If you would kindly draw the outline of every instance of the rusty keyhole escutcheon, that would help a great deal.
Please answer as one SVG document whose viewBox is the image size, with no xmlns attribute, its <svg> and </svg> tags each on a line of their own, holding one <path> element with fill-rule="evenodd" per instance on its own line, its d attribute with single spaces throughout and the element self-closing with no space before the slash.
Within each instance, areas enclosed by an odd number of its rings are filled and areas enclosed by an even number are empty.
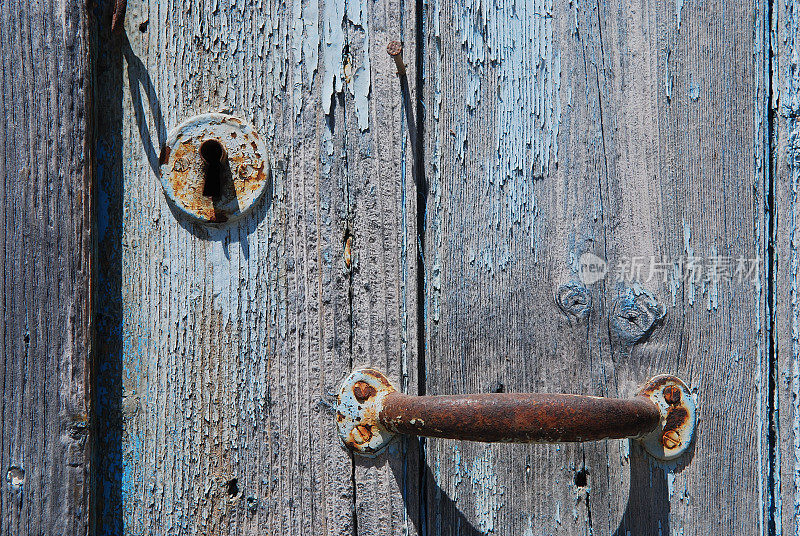
<svg viewBox="0 0 800 536">
<path fill-rule="evenodd" d="M 179 125 L 170 132 L 161 155 L 161 181 L 165 196 L 173 207 L 181 214 L 195 221 L 208 224 L 221 224 L 237 220 L 254 207 L 265 193 L 271 180 L 271 168 L 265 143 L 253 127 L 238 117 L 221 113 L 209 113 L 193 117 Z"/>
</svg>

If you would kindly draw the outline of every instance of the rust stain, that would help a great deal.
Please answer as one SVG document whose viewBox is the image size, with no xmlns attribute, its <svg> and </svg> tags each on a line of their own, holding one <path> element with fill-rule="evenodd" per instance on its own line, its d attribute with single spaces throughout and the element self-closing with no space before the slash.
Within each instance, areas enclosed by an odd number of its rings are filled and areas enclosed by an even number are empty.
<svg viewBox="0 0 800 536">
<path fill-rule="evenodd" d="M 164 165 L 169 159 L 171 149 L 168 145 L 164 145 L 161 147 L 161 151 L 159 157 L 159 163 L 160 165 Z"/>
<path fill-rule="evenodd" d="M 345 242 L 344 255 L 344 259 L 346 267 L 350 269 L 352 261 L 352 236 L 348 236 Z"/>
<path fill-rule="evenodd" d="M 383 397 L 394 390 L 388 380 L 379 372 L 372 369 L 359 369 L 344 379 L 337 397 L 338 406 L 336 419 L 340 438 L 349 449 L 361 454 L 370 456 L 381 451 L 391 441 L 394 436 L 380 420 L 379 414 L 383 405 Z"/>
<path fill-rule="evenodd" d="M 686 409 L 682 407 L 671 407 L 667 413 L 664 426 L 664 430 L 666 431 L 679 429 L 688 419 L 689 415 Z"/>
<path fill-rule="evenodd" d="M 239 211 L 237 199 L 252 193 L 260 186 L 256 181 L 250 181 L 246 184 L 241 184 L 233 179 L 231 169 L 235 169 L 245 161 L 245 156 L 238 151 L 231 155 L 229 149 L 223 145 L 224 181 L 219 200 L 215 203 L 212 197 L 203 195 L 204 171 L 200 149 L 202 143 L 206 143 L 208 139 L 201 140 L 196 137 L 178 145 L 170 159 L 175 163 L 169 176 L 174 192 L 175 197 L 189 210 L 212 223 L 223 223 L 229 220 L 230 216 Z M 166 158 L 170 158 L 168 149 Z M 189 162 L 187 165 L 180 162 Z"/>
<path fill-rule="evenodd" d="M 680 403 L 681 399 L 681 392 L 680 388 L 674 385 L 670 385 L 665 387 L 663 391 L 663 395 L 666 402 L 671 405 L 676 405 Z"/>
<path fill-rule="evenodd" d="M 669 375 L 659 375 L 647 381 L 641 389 L 640 394 L 647 397 L 659 405 L 662 418 L 662 425 L 657 430 L 640 439 L 648 453 L 659 459 L 666 460 L 675 459 L 683 454 L 691 443 L 693 438 L 696 419 L 696 408 L 687 387 L 679 378 Z"/>
<path fill-rule="evenodd" d="M 354 384 L 353 391 L 355 396 L 358 402 L 362 403 L 366 401 L 375 395 L 377 391 L 374 387 L 363 381 L 359 381 Z"/>
<path fill-rule="evenodd" d="M 371 425 L 367 424 L 360 424 L 353 427 L 347 439 L 345 440 L 345 444 L 352 449 L 358 449 L 366 452 L 370 452 L 373 450 L 368 446 L 364 444 L 368 443 L 372 438 L 373 434 L 371 429 Z"/>
<path fill-rule="evenodd" d="M 215 221 L 217 217 L 212 199 L 202 195 L 203 187 L 203 181 L 195 180 L 200 171 L 198 163 L 199 157 L 198 152 L 199 144 L 193 139 L 180 144 L 171 156 L 171 161 L 174 162 L 169 178 L 172 185 L 175 197 L 188 209 L 211 221 Z"/>
<path fill-rule="evenodd" d="M 355 438 L 358 443 L 366 443 L 371 439 L 372 435 L 371 426 L 362 424 L 358 424 L 354 429 L 355 434 Z"/>
<path fill-rule="evenodd" d="M 362 369 L 361 373 L 370 377 L 378 381 L 387 389 L 394 391 L 394 389 L 391 384 L 385 376 L 379 372 L 373 369 Z"/>
<path fill-rule="evenodd" d="M 657 391 L 664 385 L 673 381 L 670 376 L 663 376 L 649 381 L 641 393 L 648 396 L 653 393 Z"/>
</svg>

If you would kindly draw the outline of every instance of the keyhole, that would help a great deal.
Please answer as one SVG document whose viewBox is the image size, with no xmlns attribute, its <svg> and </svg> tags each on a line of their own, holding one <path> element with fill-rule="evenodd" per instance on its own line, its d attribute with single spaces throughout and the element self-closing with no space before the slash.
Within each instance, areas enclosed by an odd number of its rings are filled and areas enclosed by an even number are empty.
<svg viewBox="0 0 800 536">
<path fill-rule="evenodd" d="M 215 200 L 221 196 L 222 186 L 222 175 L 223 165 L 227 156 L 223 147 L 217 140 L 211 139 L 203 142 L 200 146 L 199 152 L 204 163 L 205 179 L 203 191 L 203 195 L 211 198 Z"/>
</svg>

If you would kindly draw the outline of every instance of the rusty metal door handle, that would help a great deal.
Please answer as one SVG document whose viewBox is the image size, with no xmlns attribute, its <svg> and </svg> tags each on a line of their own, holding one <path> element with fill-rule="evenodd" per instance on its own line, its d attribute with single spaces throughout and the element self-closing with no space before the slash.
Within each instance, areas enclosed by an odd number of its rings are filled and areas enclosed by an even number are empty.
<svg viewBox="0 0 800 536">
<path fill-rule="evenodd" d="M 693 398 L 685 384 L 677 377 L 666 375 L 657 376 L 647 381 L 631 399 L 620 399 L 564 394 L 527 394 L 505 393 L 429 396 L 414 396 L 398 392 L 381 372 L 373 369 L 359 369 L 344 379 L 340 390 L 336 417 L 340 438 L 349 449 L 361 455 L 374 456 L 384 449 L 396 434 L 401 434 L 489 442 L 578 442 L 620 438 L 637 438 L 650 454 L 659 459 L 668 460 L 676 458 L 686 451 L 691 443 L 696 422 L 696 410 Z"/>
</svg>

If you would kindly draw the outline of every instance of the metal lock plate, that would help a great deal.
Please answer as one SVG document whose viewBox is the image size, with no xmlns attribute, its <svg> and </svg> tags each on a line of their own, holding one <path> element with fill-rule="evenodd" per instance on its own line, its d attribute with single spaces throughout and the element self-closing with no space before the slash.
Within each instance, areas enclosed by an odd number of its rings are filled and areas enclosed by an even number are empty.
<svg viewBox="0 0 800 536">
<path fill-rule="evenodd" d="M 181 124 L 170 132 L 161 156 L 161 181 L 165 195 L 174 208 L 183 214 L 201 223 L 218 224 L 234 221 L 244 215 L 257 204 L 267 189 L 271 176 L 268 154 L 265 143 L 252 126 L 237 117 L 220 113 L 211 113 L 196 116 Z"/>
<path fill-rule="evenodd" d="M 338 407 L 336 418 L 339 435 L 345 445 L 355 452 L 368 457 L 377 456 L 391 441 L 396 436 L 380 422 L 379 414 L 386 395 L 396 390 L 383 374 L 373 369 L 359 369 L 350 374 L 342 383 L 337 399 Z"/>
<path fill-rule="evenodd" d="M 693 397 L 688 387 L 679 378 L 668 375 L 661 375 L 650 379 L 641 389 L 639 394 L 648 398 L 659 407 L 661 415 L 661 421 L 659 426 L 652 432 L 640 438 L 640 442 L 649 454 L 658 459 L 667 461 L 676 459 L 689 449 L 692 443 L 697 421 L 697 412 Z"/>
</svg>

